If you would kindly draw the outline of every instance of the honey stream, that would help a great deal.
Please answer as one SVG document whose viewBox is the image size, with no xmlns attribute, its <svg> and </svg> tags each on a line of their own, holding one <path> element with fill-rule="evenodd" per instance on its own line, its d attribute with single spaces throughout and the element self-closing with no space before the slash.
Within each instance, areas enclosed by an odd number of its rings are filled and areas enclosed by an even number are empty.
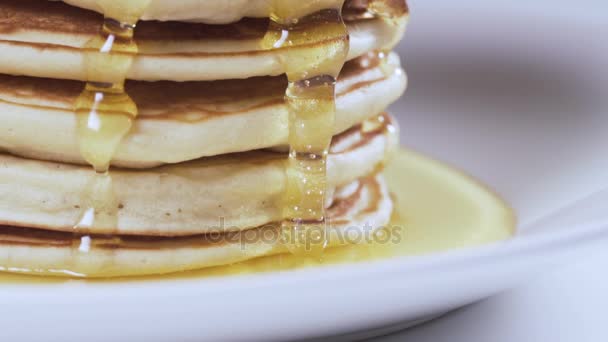
<svg viewBox="0 0 608 342">
<path fill-rule="evenodd" d="M 265 48 L 282 50 L 281 61 L 284 65 L 289 83 L 286 92 L 285 98 L 289 112 L 289 144 L 290 150 L 286 168 L 286 190 L 283 204 L 283 242 L 292 253 L 307 254 L 320 254 L 326 246 L 326 223 L 325 206 L 327 194 L 327 157 L 334 129 L 336 107 L 335 102 L 335 92 L 336 80 L 347 58 L 349 49 L 349 35 L 341 15 L 343 1 L 325 1 L 324 9 L 302 18 L 294 17 L 294 13 L 303 12 L 301 7 L 314 5 L 314 1 L 308 2 L 298 2 L 275 0 L 272 4 L 271 20 L 268 32 L 264 40 Z"/>
<path fill-rule="evenodd" d="M 121 142 L 129 133 L 138 114 L 137 105 L 125 91 L 125 82 L 138 51 L 134 36 L 137 23 L 152 0 L 132 0 L 126 1 L 98 0 L 97 5 L 104 15 L 104 22 L 99 34 L 86 44 L 85 61 L 87 80 L 85 88 L 73 105 L 77 118 L 78 141 L 81 155 L 93 168 L 94 172 L 83 193 L 83 202 L 80 206 L 81 214 L 74 228 L 75 233 L 87 232 L 93 228 L 115 229 L 118 225 L 119 204 L 115 197 L 110 169 L 112 159 Z M 87 251 L 90 247 L 90 237 L 82 236 L 79 251 Z"/>
</svg>

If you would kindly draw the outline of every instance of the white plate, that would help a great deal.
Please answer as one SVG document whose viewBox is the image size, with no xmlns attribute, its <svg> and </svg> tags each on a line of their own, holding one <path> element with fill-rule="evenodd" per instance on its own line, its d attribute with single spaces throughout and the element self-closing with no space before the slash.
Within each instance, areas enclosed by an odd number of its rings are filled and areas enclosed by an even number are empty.
<svg viewBox="0 0 608 342">
<path fill-rule="evenodd" d="M 515 207 L 521 219 L 520 235 L 507 243 L 421 257 L 395 259 L 372 263 L 239 278 L 192 280 L 156 283 L 88 284 L 76 282 L 57 286 L 0 284 L 0 341 L 25 340 L 101 341 L 116 340 L 146 341 L 261 340 L 309 339 L 368 331 L 381 333 L 435 316 L 502 291 L 565 259 L 580 247 L 608 237 L 608 191 L 608 153 L 608 116 L 606 112 L 606 45 L 599 41 L 608 36 L 601 16 L 558 5 L 549 8 L 546 1 L 528 2 L 494 1 L 413 0 L 413 22 L 405 47 L 412 85 L 410 94 L 396 108 L 402 115 L 403 140 L 408 144 L 460 167 L 494 187 Z M 571 20 L 579 14 L 585 20 Z"/>
</svg>

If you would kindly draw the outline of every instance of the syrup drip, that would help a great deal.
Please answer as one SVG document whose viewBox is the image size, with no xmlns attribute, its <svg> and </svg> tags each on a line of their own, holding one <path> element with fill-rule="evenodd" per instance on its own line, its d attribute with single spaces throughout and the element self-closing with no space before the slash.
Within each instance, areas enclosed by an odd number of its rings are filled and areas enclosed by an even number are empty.
<svg viewBox="0 0 608 342">
<path fill-rule="evenodd" d="M 283 49 L 282 59 L 289 82 L 285 97 L 289 113 L 289 139 L 290 151 L 286 167 L 286 192 L 284 197 L 282 230 L 284 244 L 291 253 L 305 255 L 320 255 L 327 245 L 325 205 L 327 186 L 327 157 L 332 138 L 335 119 L 335 91 L 336 79 L 346 60 L 349 48 L 349 39 L 348 32 L 341 15 L 341 11 L 344 1 L 327 1 L 326 9 L 302 18 L 293 17 L 293 13 L 302 12 L 298 7 L 314 5 L 303 1 L 299 3 L 289 1 L 275 0 L 268 32 L 264 40 L 265 47 L 271 49 Z"/>
<path fill-rule="evenodd" d="M 81 155 L 93 168 L 95 172 L 83 192 L 84 203 L 80 205 L 82 211 L 74 228 L 76 232 L 89 230 L 94 227 L 112 229 L 117 228 L 119 205 L 114 194 L 110 165 L 114 155 L 124 137 L 129 133 L 138 114 L 137 106 L 125 91 L 125 82 L 128 73 L 138 52 L 138 47 L 134 40 L 134 32 L 138 21 L 145 11 L 151 0 L 120 1 L 106 0 L 97 0 L 97 5 L 105 17 L 100 33 L 86 44 L 85 63 L 88 84 L 73 105 L 77 118 L 78 141 Z M 82 252 L 88 248 L 80 248 Z"/>
</svg>

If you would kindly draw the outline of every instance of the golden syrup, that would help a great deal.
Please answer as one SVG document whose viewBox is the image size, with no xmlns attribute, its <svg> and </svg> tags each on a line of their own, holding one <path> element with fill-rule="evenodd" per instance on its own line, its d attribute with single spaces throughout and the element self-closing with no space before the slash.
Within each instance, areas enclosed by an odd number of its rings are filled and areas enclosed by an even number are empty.
<svg viewBox="0 0 608 342">
<path fill-rule="evenodd" d="M 127 75 L 138 52 L 138 47 L 134 40 L 134 33 L 137 23 L 149 4 L 151 0 L 122 1 L 98 0 L 96 4 L 105 17 L 100 33 L 86 44 L 85 63 L 88 82 L 73 106 L 77 117 L 77 126 L 80 152 L 84 160 L 93 166 L 95 172 L 83 194 L 84 202 L 80 205 L 82 212 L 74 227 L 76 231 L 95 228 L 116 229 L 118 222 L 119 204 L 115 198 L 110 170 L 111 161 L 122 140 L 129 133 L 138 114 L 137 105 L 125 91 L 125 83 Z"/>
<path fill-rule="evenodd" d="M 285 97 L 289 113 L 289 140 L 290 152 L 286 167 L 286 189 L 283 201 L 283 242 L 291 252 L 296 254 L 317 255 L 326 247 L 326 227 L 325 204 L 327 193 L 327 156 L 333 135 L 336 108 L 335 101 L 335 92 L 336 80 L 346 60 L 349 49 L 349 35 L 341 15 L 341 11 L 344 1 L 314 1 L 308 2 L 275 0 L 272 4 L 272 14 L 268 32 L 264 40 L 265 47 L 269 49 L 278 49 L 282 51 L 281 58 L 289 82 Z M 302 18 L 294 17 L 294 13 L 302 13 L 302 7 L 316 5 L 312 3 L 323 3 L 324 9 Z"/>
</svg>

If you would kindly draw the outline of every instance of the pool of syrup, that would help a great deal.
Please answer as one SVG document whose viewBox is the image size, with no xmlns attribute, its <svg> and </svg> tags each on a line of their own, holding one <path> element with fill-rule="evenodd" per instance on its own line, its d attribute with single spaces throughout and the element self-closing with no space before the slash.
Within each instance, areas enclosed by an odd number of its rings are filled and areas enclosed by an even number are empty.
<svg viewBox="0 0 608 342">
<path fill-rule="evenodd" d="M 295 254 L 288 254 L 266 257 L 228 266 L 216 267 L 198 271 L 161 276 L 100 280 L 78 280 L 47 278 L 6 274 L 0 274 L 0 283 L 57 284 L 75 281 L 89 283 L 107 282 L 112 283 L 150 281 L 171 281 L 179 279 L 202 279 L 212 277 L 255 274 L 269 272 L 288 271 L 314 267 L 331 267 L 331 265 L 384 260 L 399 257 L 428 254 L 455 249 L 468 248 L 507 239 L 514 235 L 516 222 L 512 211 L 506 203 L 485 187 L 458 171 L 408 150 L 400 150 L 386 167 L 385 174 L 395 201 L 395 209 L 391 223 L 387 227 L 387 240 L 326 250 L 321 259 Z"/>
</svg>

